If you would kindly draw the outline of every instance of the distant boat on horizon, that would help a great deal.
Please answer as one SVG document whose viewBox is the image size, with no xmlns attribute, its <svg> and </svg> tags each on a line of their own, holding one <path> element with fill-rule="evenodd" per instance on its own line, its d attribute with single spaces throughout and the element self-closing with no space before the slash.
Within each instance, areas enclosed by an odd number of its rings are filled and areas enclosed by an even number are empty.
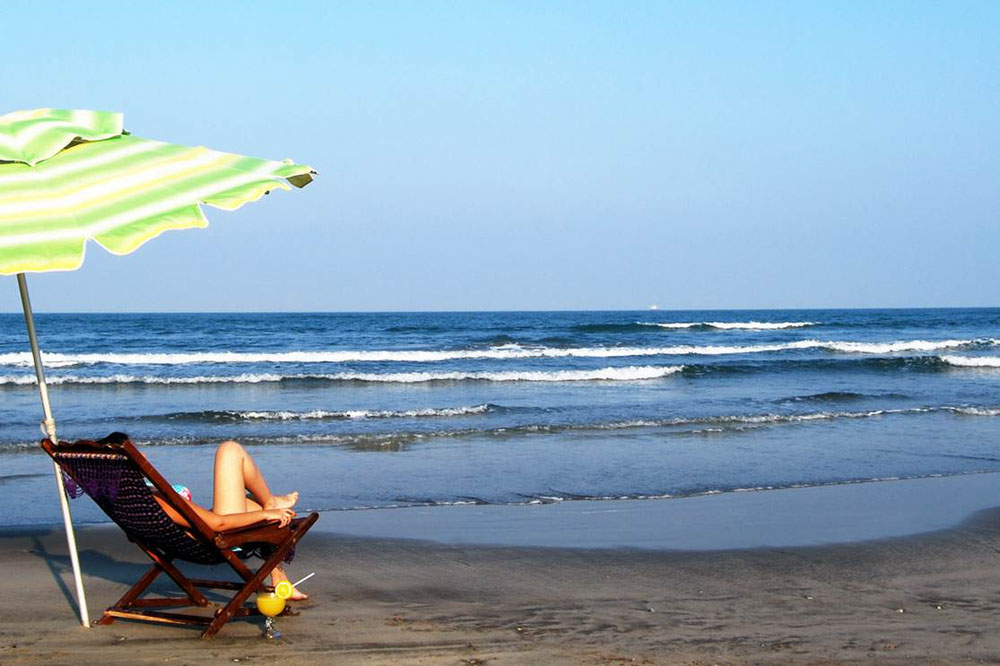
<svg viewBox="0 0 1000 666">
<path fill-rule="evenodd" d="M 656 304 L 651 304 L 648 309 L 651 310 L 658 310 L 660 309 L 658 305 Z"/>
</svg>

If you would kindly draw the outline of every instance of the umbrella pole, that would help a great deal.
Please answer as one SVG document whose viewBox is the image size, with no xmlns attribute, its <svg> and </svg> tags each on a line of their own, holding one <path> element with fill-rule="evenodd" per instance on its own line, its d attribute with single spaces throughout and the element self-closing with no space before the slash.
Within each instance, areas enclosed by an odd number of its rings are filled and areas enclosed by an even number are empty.
<svg viewBox="0 0 1000 666">
<path fill-rule="evenodd" d="M 25 275 L 19 272 L 17 278 L 27 330 L 29 338 L 44 416 L 43 427 L 46 434 L 53 443 L 58 443 L 55 421 L 52 415 L 42 361 L 35 328 Z M 90 623 L 71 514 L 61 470 L 57 464 L 53 461 L 57 491 L 59 495 L 68 547 L 73 569 L 81 622 L 84 627 L 89 627 Z"/>
</svg>

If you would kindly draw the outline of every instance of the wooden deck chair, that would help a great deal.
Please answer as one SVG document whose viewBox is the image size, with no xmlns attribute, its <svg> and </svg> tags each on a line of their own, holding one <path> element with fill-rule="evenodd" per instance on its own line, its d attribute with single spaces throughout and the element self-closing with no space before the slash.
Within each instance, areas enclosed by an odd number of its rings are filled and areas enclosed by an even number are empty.
<svg viewBox="0 0 1000 666">
<path fill-rule="evenodd" d="M 83 440 L 74 443 L 60 442 L 57 446 L 47 439 L 40 444 L 77 485 L 93 499 L 98 505 L 153 562 L 153 566 L 95 623 L 108 625 L 118 618 L 174 624 L 205 626 L 202 637 L 213 637 L 231 618 L 260 615 L 255 606 L 243 604 L 258 590 L 272 591 L 262 583 L 275 567 L 292 553 L 295 545 L 319 518 L 317 512 L 295 520 L 283 529 L 272 523 L 263 523 L 225 532 L 215 532 L 204 523 L 186 500 L 182 498 L 131 442 L 105 443 Z M 205 564 L 227 563 L 242 581 L 219 581 L 188 578 L 173 564 L 174 560 Z M 214 616 L 169 612 L 154 609 L 213 605 L 198 588 L 236 591 L 230 601 L 215 611 Z M 161 573 L 166 573 L 186 595 L 181 597 L 141 598 L 145 591 Z M 154 497 L 147 479 L 164 500 L 188 521 L 192 528 L 186 529 L 171 520 Z M 243 560 L 253 553 L 265 561 L 256 571 L 250 569 Z"/>
</svg>

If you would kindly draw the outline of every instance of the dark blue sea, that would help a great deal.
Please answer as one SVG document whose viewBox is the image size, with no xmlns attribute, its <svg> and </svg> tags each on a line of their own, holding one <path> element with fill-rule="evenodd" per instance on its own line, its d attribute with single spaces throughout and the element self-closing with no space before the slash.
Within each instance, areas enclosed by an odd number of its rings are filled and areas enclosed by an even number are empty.
<svg viewBox="0 0 1000 666">
<path fill-rule="evenodd" d="M 61 438 L 96 438 L 115 430 L 127 432 L 171 481 L 188 484 L 199 502 L 210 505 L 212 456 L 217 442 L 234 438 L 250 448 L 276 491 L 301 490 L 303 508 L 332 510 L 470 503 L 532 504 L 602 498 L 627 498 L 650 501 L 701 494 L 1000 471 L 1000 309 L 924 309 L 920 310 L 833 310 L 303 314 L 43 314 L 36 317 Z M 54 523 L 59 521 L 51 464 L 37 446 L 41 413 L 21 315 L 0 314 L 0 484 L 7 499 L 0 525 Z M 87 499 L 72 503 L 78 520 L 103 520 Z"/>
</svg>

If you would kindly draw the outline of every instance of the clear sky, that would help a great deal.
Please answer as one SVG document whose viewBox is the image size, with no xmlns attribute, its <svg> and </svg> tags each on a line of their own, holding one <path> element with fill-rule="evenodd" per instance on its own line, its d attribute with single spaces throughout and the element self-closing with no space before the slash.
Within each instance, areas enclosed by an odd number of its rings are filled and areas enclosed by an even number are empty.
<svg viewBox="0 0 1000 666">
<path fill-rule="evenodd" d="M 313 165 L 320 177 L 303 191 L 280 192 L 232 213 L 208 209 L 211 228 L 167 233 L 128 257 L 115 257 L 92 245 L 82 270 L 31 277 L 32 297 L 38 311 L 607 309 L 676 308 L 944 306 L 1000 305 L 1000 2 L 699 2 L 472 1 L 350 2 L 48 2 L 5 0 L 0 5 L 0 110 L 53 107 L 119 110 L 136 135 Z M 1 278 L 0 311 L 19 309 L 14 278 Z"/>
</svg>

